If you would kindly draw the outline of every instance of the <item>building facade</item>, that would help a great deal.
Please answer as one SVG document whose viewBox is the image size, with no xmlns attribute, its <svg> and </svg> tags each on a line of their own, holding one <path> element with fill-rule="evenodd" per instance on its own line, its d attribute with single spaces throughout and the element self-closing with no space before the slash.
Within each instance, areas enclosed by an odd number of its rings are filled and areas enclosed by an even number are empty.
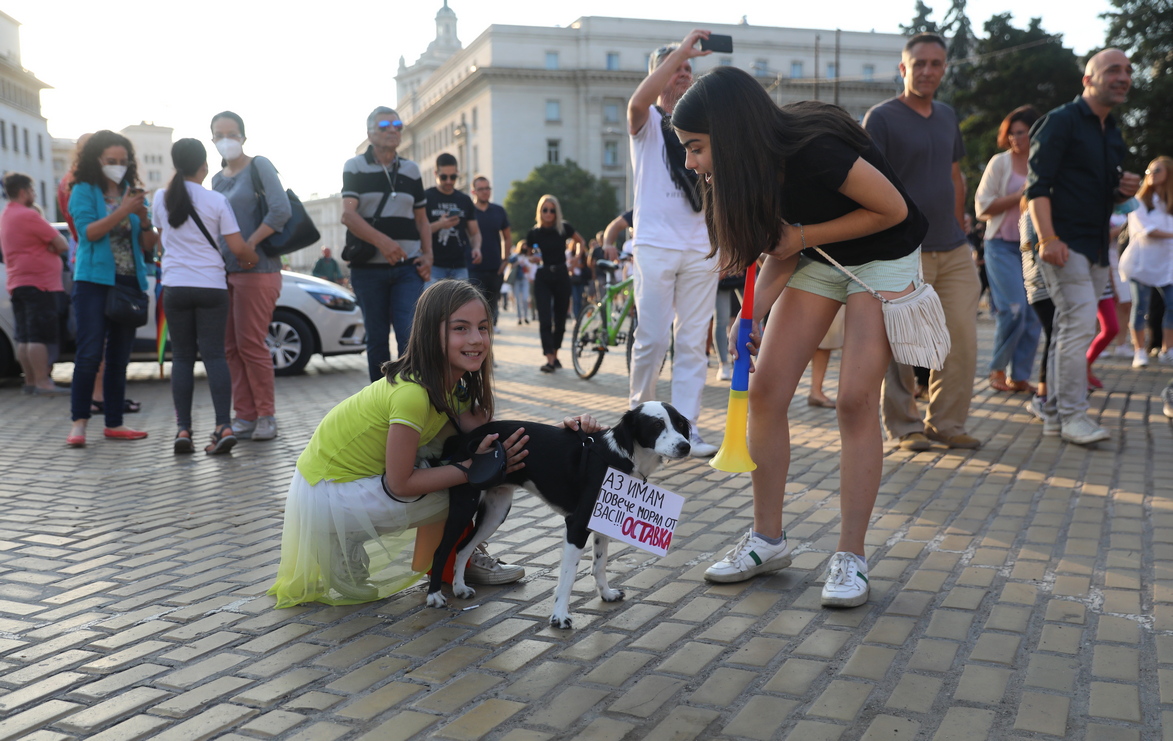
<svg viewBox="0 0 1173 741">
<path fill-rule="evenodd" d="M 682 39 L 697 23 L 586 16 L 563 28 L 492 25 L 465 48 L 456 36 L 456 14 L 445 4 L 436 17 L 437 38 L 417 63 L 409 67 L 402 58 L 397 76 L 397 109 L 407 125 L 400 152 L 427 171 L 439 153 L 449 152 L 460 160 L 462 190 L 474 174 L 483 174 L 493 180 L 496 198 L 503 200 L 514 180 L 523 180 L 536 165 L 571 161 L 614 185 L 622 201 L 631 202 L 631 176 L 626 125 L 627 100 L 647 74 L 648 55 L 655 47 Z M 873 105 L 900 92 L 896 71 L 905 38 L 896 34 L 750 26 L 744 24 L 703 26 L 734 38 L 734 53 L 695 58 L 694 71 L 699 74 L 717 65 L 737 65 L 758 78 L 779 104 L 808 98 L 837 102 L 859 119 Z"/>
<path fill-rule="evenodd" d="M 55 197 L 55 183 L 53 179 L 52 142 L 48 132 L 46 120 L 41 114 L 40 91 L 50 87 L 21 65 L 19 29 L 21 23 L 0 11 L 0 170 L 5 173 L 15 171 L 25 173 L 33 179 L 38 203 L 45 207 L 47 216 L 52 216 L 56 211 L 50 207 Z"/>
<path fill-rule="evenodd" d="M 144 121 L 139 124 L 125 127 L 119 132 L 133 144 L 138 170 L 138 176 L 148 194 L 153 194 L 157 189 L 166 187 L 174 171 L 170 153 L 173 142 L 173 128 L 158 126 L 151 122 Z"/>
</svg>

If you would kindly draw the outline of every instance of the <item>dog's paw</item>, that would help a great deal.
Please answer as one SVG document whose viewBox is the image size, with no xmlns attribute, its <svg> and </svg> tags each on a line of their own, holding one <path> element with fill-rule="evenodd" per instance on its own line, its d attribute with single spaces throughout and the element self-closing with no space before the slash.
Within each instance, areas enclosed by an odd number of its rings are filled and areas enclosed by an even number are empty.
<svg viewBox="0 0 1173 741">
<path fill-rule="evenodd" d="M 474 589 L 466 585 L 458 586 L 453 585 L 453 593 L 456 598 L 463 599 L 469 599 L 475 596 L 476 593 Z"/>
<path fill-rule="evenodd" d="M 553 614 L 550 618 L 550 626 L 561 629 L 572 629 L 573 625 L 569 615 L 563 615 Z"/>
<path fill-rule="evenodd" d="M 623 600 L 625 597 L 625 591 L 608 588 L 600 591 L 600 598 L 605 602 L 614 602 Z"/>
<path fill-rule="evenodd" d="M 439 608 L 446 607 L 447 601 L 442 592 L 438 591 L 436 592 L 428 593 L 426 603 L 428 607 Z"/>
</svg>

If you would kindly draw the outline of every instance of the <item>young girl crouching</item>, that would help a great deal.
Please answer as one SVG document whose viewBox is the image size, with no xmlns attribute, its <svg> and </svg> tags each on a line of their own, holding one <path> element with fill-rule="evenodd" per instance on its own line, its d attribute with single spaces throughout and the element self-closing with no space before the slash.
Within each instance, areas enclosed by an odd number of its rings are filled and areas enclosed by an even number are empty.
<svg viewBox="0 0 1173 741">
<path fill-rule="evenodd" d="M 278 608 L 314 601 L 330 604 L 352 604 L 384 598 L 415 583 L 424 573 L 412 568 L 412 547 L 416 527 L 445 521 L 448 505 L 447 488 L 468 481 L 465 471 L 451 463 L 428 468 L 426 458 L 436 457 L 444 439 L 458 430 L 469 431 L 492 419 L 492 330 L 488 304 L 468 281 L 443 280 L 426 289 L 418 303 L 406 352 L 397 360 L 383 365 L 384 377 L 339 404 L 324 417 L 299 460 L 288 492 L 278 578 L 268 593 L 276 596 Z M 507 583 L 524 577 L 524 570 L 475 554 L 471 562 L 485 572 L 487 583 Z M 509 472 L 524 467 L 526 437 L 522 428 L 503 442 Z M 585 415 L 563 421 L 591 432 L 600 429 L 593 418 Z M 488 451 L 496 435 L 487 437 L 477 452 Z M 466 468 L 472 463 L 467 458 L 459 462 Z"/>
</svg>

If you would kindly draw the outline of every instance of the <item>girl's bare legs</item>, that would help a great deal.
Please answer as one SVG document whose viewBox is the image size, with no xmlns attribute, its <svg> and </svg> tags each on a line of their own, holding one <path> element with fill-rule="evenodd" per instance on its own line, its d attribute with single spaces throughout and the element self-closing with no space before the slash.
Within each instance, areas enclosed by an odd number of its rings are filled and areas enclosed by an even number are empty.
<svg viewBox="0 0 1173 741">
<path fill-rule="evenodd" d="M 810 363 L 811 373 L 811 387 L 810 398 L 820 402 L 829 403 L 830 399 L 825 394 L 823 387 L 832 351 L 828 349 L 816 349 Z"/>
<path fill-rule="evenodd" d="M 882 469 L 883 441 L 879 413 L 881 386 L 891 355 L 884 325 L 881 304 L 868 293 L 849 295 L 846 312 L 844 346 L 842 351 L 837 412 L 841 436 L 840 487 L 841 529 L 838 550 L 864 556 L 864 541 L 877 494 Z M 882 294 L 893 297 L 908 291 Z"/>
<path fill-rule="evenodd" d="M 748 435 L 749 449 L 757 468 L 752 473 L 754 500 L 754 531 L 770 538 L 781 538 L 784 494 L 791 454 L 788 418 L 788 408 L 806 366 L 825 335 L 840 305 L 838 301 L 796 289 L 786 289 L 772 308 L 773 320 L 766 323 L 754 374 L 750 375 Z M 875 439 L 879 446 L 880 439 L 878 431 Z"/>
</svg>

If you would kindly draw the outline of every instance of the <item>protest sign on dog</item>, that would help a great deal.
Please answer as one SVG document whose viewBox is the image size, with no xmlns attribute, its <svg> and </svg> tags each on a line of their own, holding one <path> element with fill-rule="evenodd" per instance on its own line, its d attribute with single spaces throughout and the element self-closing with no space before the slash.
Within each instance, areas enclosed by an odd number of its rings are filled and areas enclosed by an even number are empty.
<svg viewBox="0 0 1173 741">
<path fill-rule="evenodd" d="M 684 503 L 683 497 L 612 468 L 608 468 L 588 525 L 591 530 L 662 557 L 666 555 Z"/>
</svg>

